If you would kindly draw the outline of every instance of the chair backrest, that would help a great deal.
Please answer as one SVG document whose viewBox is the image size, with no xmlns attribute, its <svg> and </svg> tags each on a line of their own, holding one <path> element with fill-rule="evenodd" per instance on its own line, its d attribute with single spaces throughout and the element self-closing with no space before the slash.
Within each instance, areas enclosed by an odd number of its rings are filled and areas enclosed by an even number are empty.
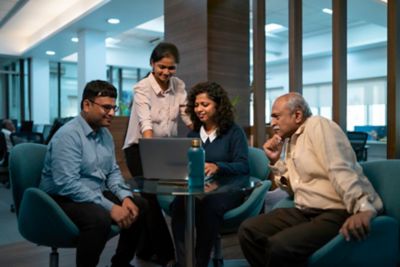
<svg viewBox="0 0 400 267">
<path fill-rule="evenodd" d="M 43 135 L 42 133 L 34 132 L 15 132 L 17 133 L 12 133 L 10 136 L 11 141 L 14 146 L 23 143 L 34 143 L 43 144 L 44 142 Z"/>
<path fill-rule="evenodd" d="M 368 137 L 368 134 L 364 132 L 347 132 L 347 136 L 354 151 L 356 155 L 358 161 L 365 160 L 364 157 L 365 148 Z"/>
<path fill-rule="evenodd" d="M 42 144 L 29 143 L 25 143 L 14 147 L 10 154 L 9 166 L 10 172 L 11 187 L 12 189 L 14 202 L 17 213 L 18 213 L 21 200 L 24 192 L 27 188 L 32 187 L 36 187 L 40 184 L 41 174 L 43 168 L 45 156 L 47 150 L 47 146 Z"/>
<path fill-rule="evenodd" d="M 48 134 L 46 139 L 45 140 L 45 144 L 49 144 L 50 141 L 56 132 L 65 124 L 69 121 L 75 117 L 67 117 L 65 118 L 56 118 L 54 121 L 53 125 L 52 125 L 50 130 Z"/>
<path fill-rule="evenodd" d="M 363 170 L 365 174 L 368 178 L 372 184 L 374 188 L 381 198 L 384 204 L 384 213 L 389 216 L 396 218 L 400 222 L 400 196 L 399 192 L 400 184 L 400 160 L 381 160 L 377 161 L 374 161 L 362 163 Z"/>
<path fill-rule="evenodd" d="M 253 177 L 263 180 L 267 179 L 270 171 L 268 166 L 269 162 L 268 158 L 266 157 L 265 153 L 262 149 L 253 147 L 249 147 L 249 152 L 248 157 L 250 169 L 250 176 Z"/>
<path fill-rule="evenodd" d="M 0 162 L 2 166 L 8 166 L 8 154 L 6 140 L 3 132 L 0 131 Z"/>
</svg>

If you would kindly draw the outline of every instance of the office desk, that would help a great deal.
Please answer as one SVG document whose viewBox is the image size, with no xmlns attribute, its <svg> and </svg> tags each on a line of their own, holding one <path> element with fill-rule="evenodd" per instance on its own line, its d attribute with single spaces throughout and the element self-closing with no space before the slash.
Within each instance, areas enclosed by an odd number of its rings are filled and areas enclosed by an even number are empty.
<svg viewBox="0 0 400 267">
<path fill-rule="evenodd" d="M 161 195 L 172 195 L 176 196 L 180 195 L 185 197 L 186 216 L 185 233 L 185 244 L 188 249 L 185 254 L 185 266 L 190 267 L 195 267 L 195 257 L 194 253 L 195 249 L 194 235 L 195 225 L 195 196 L 198 195 L 205 194 L 202 191 L 190 192 L 186 183 L 178 185 L 171 183 L 163 183 L 162 181 L 145 179 L 137 177 L 136 178 L 129 180 L 128 183 L 132 189 L 133 192 L 142 193 L 140 192 Z"/>
</svg>

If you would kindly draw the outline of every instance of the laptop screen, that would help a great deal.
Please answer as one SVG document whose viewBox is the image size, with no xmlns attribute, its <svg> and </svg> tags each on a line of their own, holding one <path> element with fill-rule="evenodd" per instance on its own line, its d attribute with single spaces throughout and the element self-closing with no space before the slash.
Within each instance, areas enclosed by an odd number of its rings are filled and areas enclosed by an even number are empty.
<svg viewBox="0 0 400 267">
<path fill-rule="evenodd" d="M 171 180 L 187 180 L 188 174 L 188 170 L 187 166 L 188 162 L 187 152 L 191 145 L 193 138 L 143 138 L 139 139 L 139 146 L 144 178 L 148 179 Z"/>
</svg>

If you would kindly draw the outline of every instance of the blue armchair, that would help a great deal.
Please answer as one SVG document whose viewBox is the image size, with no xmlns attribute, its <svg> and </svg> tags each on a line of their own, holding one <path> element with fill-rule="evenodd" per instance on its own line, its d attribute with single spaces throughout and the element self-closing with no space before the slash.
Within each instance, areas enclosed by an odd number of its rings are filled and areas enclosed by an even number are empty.
<svg viewBox="0 0 400 267">
<path fill-rule="evenodd" d="M 269 176 L 268 160 L 263 150 L 257 148 L 249 147 L 250 181 L 257 184 L 249 196 L 243 204 L 225 213 L 223 226 L 220 231 L 221 235 L 232 233 L 235 233 L 241 222 L 250 217 L 258 215 L 262 211 L 265 195 L 271 185 L 271 181 L 264 180 Z M 220 236 L 214 246 L 214 254 L 212 259 L 215 266 L 223 266 L 223 261 Z M 172 196 L 158 196 L 159 203 L 163 210 L 170 216 L 169 207 L 174 197 Z"/>
<path fill-rule="evenodd" d="M 45 192 L 37 188 L 41 178 L 41 173 L 47 148 L 45 145 L 32 143 L 24 143 L 14 147 L 11 152 L 9 161 L 10 171 L 11 185 L 18 223 L 18 229 L 22 236 L 29 241 L 39 245 L 48 246 L 52 248 L 50 256 L 50 266 L 58 266 L 58 255 L 57 248 L 69 248 L 76 247 L 79 230 L 54 200 Z M 117 226 L 113 226 L 111 231 L 110 238 L 118 234 L 119 230 Z"/>
<path fill-rule="evenodd" d="M 400 200 L 400 196 L 398 190 L 400 187 L 400 160 L 383 160 L 379 161 L 366 162 L 362 164 L 365 175 L 368 177 L 375 189 L 382 199 L 385 208 L 384 213 L 373 219 L 371 223 L 371 232 L 367 239 L 361 242 L 355 241 L 348 242 L 344 240 L 343 236 L 339 234 L 317 251 L 309 258 L 308 267 L 350 266 L 355 267 L 374 267 L 378 266 L 393 267 L 400 264 L 400 254 L 399 247 L 400 239 L 399 232 L 400 210 L 399 206 Z M 288 199 L 284 199 L 273 208 L 293 206 L 293 202 Z"/>
</svg>

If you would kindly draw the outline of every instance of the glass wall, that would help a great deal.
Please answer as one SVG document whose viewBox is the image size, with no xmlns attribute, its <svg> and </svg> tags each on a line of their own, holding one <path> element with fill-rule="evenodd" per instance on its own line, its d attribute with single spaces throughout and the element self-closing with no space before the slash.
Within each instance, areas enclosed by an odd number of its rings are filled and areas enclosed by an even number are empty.
<svg viewBox="0 0 400 267">
<path fill-rule="evenodd" d="M 78 90 L 77 85 L 77 67 L 76 63 L 52 62 L 50 64 L 50 107 L 51 121 L 58 117 L 65 117 L 76 116 L 79 111 L 79 98 L 77 95 Z M 133 68 L 120 68 L 112 66 L 109 66 L 107 72 L 107 79 L 118 89 L 118 97 L 117 101 L 120 109 L 116 115 L 125 116 L 129 116 L 130 112 L 130 107 L 133 97 L 133 85 L 145 76 L 150 71 L 149 69 Z"/>
<path fill-rule="evenodd" d="M 288 10 L 289 12 L 288 0 L 266 0 L 266 26 L 265 24 L 266 38 L 266 101 L 265 105 L 266 109 L 266 123 L 270 123 L 270 119 L 272 104 L 276 98 L 276 97 L 289 91 L 289 70 L 288 57 L 289 49 L 288 45 L 289 31 L 289 21 Z"/>
<path fill-rule="evenodd" d="M 347 105 L 347 130 L 352 131 L 363 131 L 369 133 L 369 140 L 373 141 L 386 142 L 386 121 L 387 69 L 387 4 L 382 1 L 370 0 L 353 0 L 348 2 L 348 41 L 347 45 L 348 51 L 348 82 Z"/>
</svg>

